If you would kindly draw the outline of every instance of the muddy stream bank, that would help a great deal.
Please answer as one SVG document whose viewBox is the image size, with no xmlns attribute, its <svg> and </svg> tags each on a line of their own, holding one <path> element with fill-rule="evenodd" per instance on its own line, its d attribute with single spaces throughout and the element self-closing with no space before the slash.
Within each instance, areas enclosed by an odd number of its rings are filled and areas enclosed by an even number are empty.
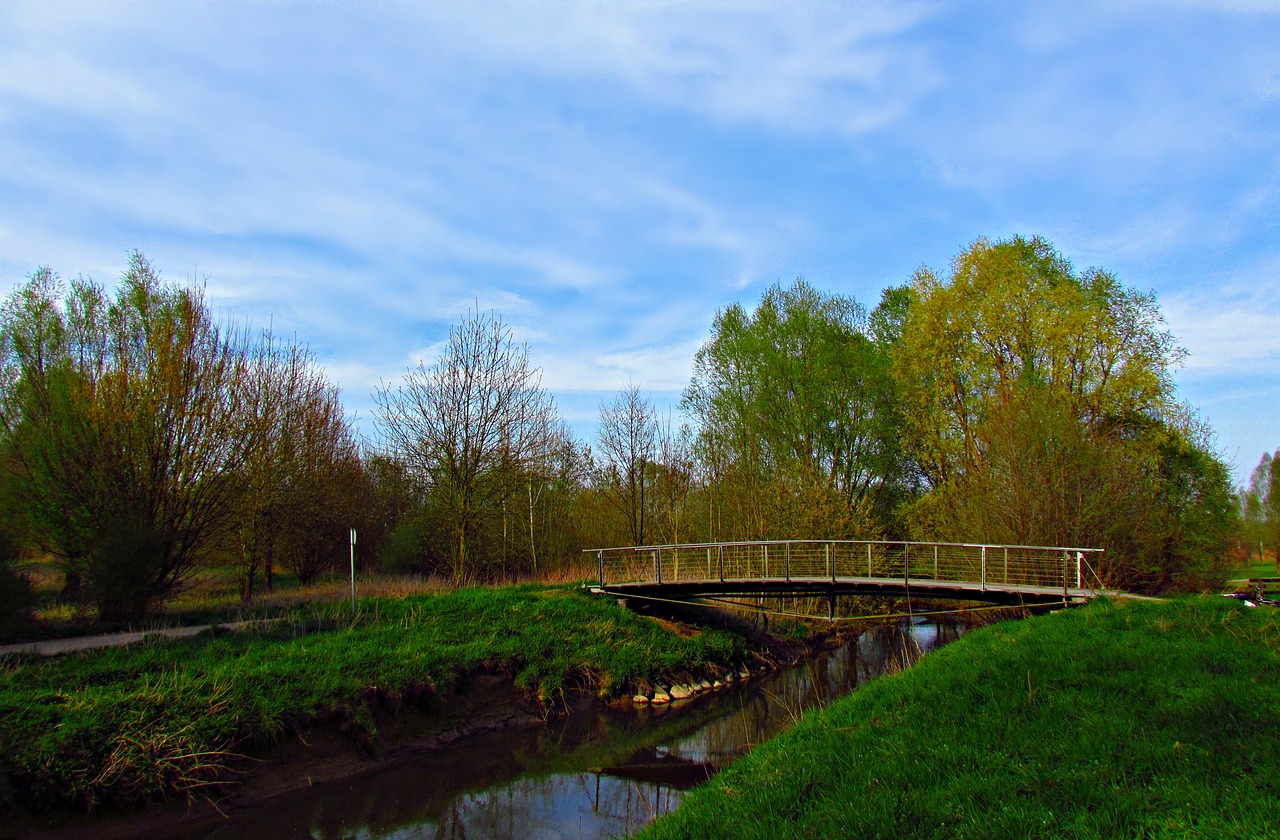
<svg viewBox="0 0 1280 840">
<path fill-rule="evenodd" d="M 100 813 L 90 820 L 71 819 L 28 836 L 107 838 L 142 837 L 190 840 L 220 838 L 415 838 L 420 837 L 599 838 L 629 835 L 678 804 L 681 794 L 790 724 L 807 710 L 823 705 L 961 635 L 964 625 L 916 620 L 878 625 L 809 656 L 803 663 L 665 706 L 608 705 L 586 699 L 543 724 L 506 680 L 480 676 L 461 686 L 447 714 L 419 715 L 407 709 L 380 725 L 382 747 L 377 755 L 360 755 L 339 732 L 305 733 L 258 757 L 242 785 L 220 802 L 171 803 L 132 814 Z"/>
</svg>

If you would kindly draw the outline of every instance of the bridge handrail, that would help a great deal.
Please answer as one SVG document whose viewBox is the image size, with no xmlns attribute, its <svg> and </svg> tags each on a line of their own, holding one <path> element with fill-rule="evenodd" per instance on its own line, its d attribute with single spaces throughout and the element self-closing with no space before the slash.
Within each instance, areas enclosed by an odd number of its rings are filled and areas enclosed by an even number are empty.
<svg viewBox="0 0 1280 840">
<path fill-rule="evenodd" d="M 805 539 L 781 539 L 776 540 L 721 541 L 717 542 L 637 545 L 631 546 L 602 547 L 582 549 L 582 553 L 595 553 L 601 551 L 635 551 L 664 549 L 701 548 L 723 546 L 756 546 L 780 544 L 803 544 L 912 545 L 971 548 L 1000 548 L 1093 553 L 1102 554 L 1106 549 L 1080 547 L 982 543 L 897 540 Z"/>
<path fill-rule="evenodd" d="M 652 568 L 648 559 L 638 566 L 635 559 L 626 562 L 622 571 L 630 582 L 657 582 L 685 580 L 792 580 L 793 547 L 809 550 L 797 556 L 801 571 L 794 577 L 812 580 L 830 578 L 833 583 L 841 576 L 841 565 L 845 570 L 843 577 L 901 581 L 907 585 L 911 580 L 979 584 L 984 591 L 989 584 L 1007 588 L 1021 586 L 1060 587 L 1065 598 L 1069 593 L 1096 593 L 1105 587 L 1090 558 L 1105 551 L 1099 548 L 897 540 L 800 539 L 796 540 L 753 540 L 631 546 L 584 549 L 584 553 L 597 554 L 601 588 L 608 586 L 605 556 L 652 554 Z M 847 551 L 841 559 L 840 547 L 865 547 L 865 576 L 861 574 L 862 559 Z M 688 573 L 690 566 L 703 567 L 703 558 L 687 558 L 691 552 L 705 550 L 705 575 Z M 752 574 L 754 548 L 762 549 L 763 574 Z M 769 570 L 769 548 L 785 547 L 785 557 L 775 556 L 772 575 Z M 932 549 L 932 575 L 927 554 L 921 561 L 920 548 Z M 675 559 L 667 561 L 664 575 L 664 554 Z M 744 562 L 747 568 L 745 577 L 739 573 Z M 682 576 L 681 556 L 687 572 Z M 875 548 L 881 548 L 877 565 Z M 712 551 L 716 552 L 714 575 Z M 745 557 L 733 550 L 746 550 Z M 786 571 L 778 572 L 780 562 Z M 726 574 L 726 549 L 729 569 Z"/>
</svg>

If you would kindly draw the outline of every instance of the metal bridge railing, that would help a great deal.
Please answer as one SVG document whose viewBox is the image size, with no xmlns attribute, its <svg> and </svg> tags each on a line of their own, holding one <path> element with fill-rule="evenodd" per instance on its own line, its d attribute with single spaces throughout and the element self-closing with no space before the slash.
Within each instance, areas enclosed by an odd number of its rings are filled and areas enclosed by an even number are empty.
<svg viewBox="0 0 1280 840">
<path fill-rule="evenodd" d="M 1086 548 L 890 541 L 787 540 L 781 541 L 730 542 L 587 549 L 597 558 L 600 586 L 628 583 L 726 582 L 739 581 L 804 581 L 853 579 L 967 583 L 996 588 L 1021 586 L 1093 592 L 1104 589 L 1094 567 L 1103 550 Z"/>
</svg>

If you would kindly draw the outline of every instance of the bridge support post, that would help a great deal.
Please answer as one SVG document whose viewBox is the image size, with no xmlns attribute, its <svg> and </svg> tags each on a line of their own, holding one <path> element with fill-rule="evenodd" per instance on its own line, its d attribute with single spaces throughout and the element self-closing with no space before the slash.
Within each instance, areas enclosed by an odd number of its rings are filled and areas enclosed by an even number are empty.
<svg viewBox="0 0 1280 840">
<path fill-rule="evenodd" d="M 1082 576 L 1083 552 L 1076 552 L 1076 589 L 1082 589 Z"/>
<path fill-rule="evenodd" d="M 829 621 L 834 621 L 836 613 L 836 596 L 833 589 L 828 598 L 829 616 Z"/>
<path fill-rule="evenodd" d="M 655 551 L 655 560 L 657 584 L 662 585 L 662 556 L 661 547 Z"/>
<path fill-rule="evenodd" d="M 982 545 L 981 552 L 981 577 L 980 582 L 982 591 L 985 591 L 986 587 L 987 552 L 987 547 Z"/>
<path fill-rule="evenodd" d="M 791 548 L 791 542 L 786 542 L 785 563 L 785 576 L 788 583 L 790 582 L 790 570 Z"/>
<path fill-rule="evenodd" d="M 873 547 L 871 542 L 867 542 L 867 574 L 868 578 L 872 577 L 872 555 Z"/>
<path fill-rule="evenodd" d="M 724 547 L 722 543 L 718 548 L 719 568 L 719 574 L 720 582 L 724 583 Z"/>
<path fill-rule="evenodd" d="M 603 556 L 604 552 L 602 550 L 597 552 L 598 556 L 599 571 L 600 577 L 600 585 L 602 589 L 605 585 L 605 580 L 604 561 Z"/>
</svg>

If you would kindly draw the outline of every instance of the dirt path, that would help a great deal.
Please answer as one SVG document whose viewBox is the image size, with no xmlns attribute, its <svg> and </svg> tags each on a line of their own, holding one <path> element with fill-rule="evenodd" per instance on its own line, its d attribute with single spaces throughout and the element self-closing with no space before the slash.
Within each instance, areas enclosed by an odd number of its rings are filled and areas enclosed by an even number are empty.
<svg viewBox="0 0 1280 840">
<path fill-rule="evenodd" d="M 50 656 L 99 648 L 123 646 L 137 642 L 149 636 L 157 635 L 172 638 L 190 637 L 215 627 L 231 630 L 264 623 L 263 619 L 210 625 L 183 626 L 50 640 L 0 646 L 0 656 L 18 654 L 31 654 Z"/>
</svg>

